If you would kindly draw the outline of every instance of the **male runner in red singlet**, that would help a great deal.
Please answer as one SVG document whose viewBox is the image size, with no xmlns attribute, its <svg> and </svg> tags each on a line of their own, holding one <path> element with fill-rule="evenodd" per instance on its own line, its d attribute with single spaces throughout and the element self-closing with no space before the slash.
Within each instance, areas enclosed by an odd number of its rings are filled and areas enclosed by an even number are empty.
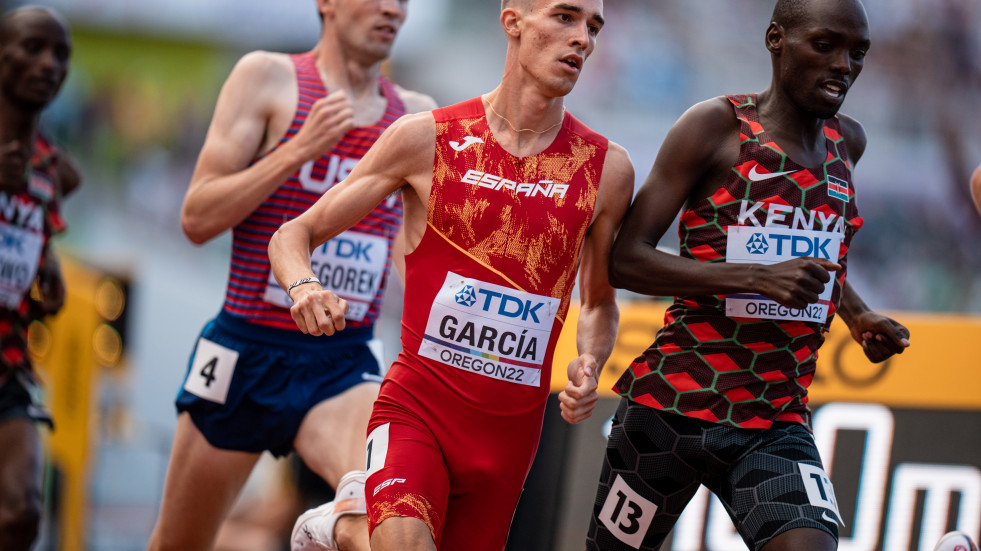
<svg viewBox="0 0 981 551">
<path fill-rule="evenodd" d="M 589 550 L 658 550 L 689 500 L 702 483 L 716 494 L 724 504 L 750 550 L 835 550 L 840 519 L 833 491 L 810 433 L 807 389 L 813 378 L 818 350 L 835 313 L 840 314 L 871 361 L 880 362 L 909 346 L 907 329 L 868 308 L 846 281 L 846 255 L 853 235 L 861 226 L 852 171 L 864 150 L 867 136 L 858 121 L 836 113 L 861 70 L 870 42 L 867 16 L 859 0 L 778 0 L 764 38 L 772 60 L 771 86 L 759 94 L 719 97 L 693 106 L 671 129 L 615 243 L 610 275 L 614 284 L 643 294 L 676 297 L 653 344 L 627 370 L 614 387 L 624 398 L 615 416 L 586 543 Z M 680 211 L 681 254 L 672 256 L 654 247 Z"/>
<path fill-rule="evenodd" d="M 57 208 L 60 156 L 39 141 L 38 127 L 41 111 L 57 96 L 68 70 L 71 45 L 67 24 L 58 14 L 45 8 L 25 7 L 4 14 L 0 21 L 0 206 L 0 265 L 0 399 L 0 549 L 18 551 L 30 549 L 37 535 L 41 516 L 41 488 L 42 454 L 37 422 L 51 424 L 50 414 L 34 399 L 38 382 L 32 367 L 27 346 L 28 326 L 31 321 L 56 312 L 63 305 L 64 295 L 60 272 L 48 238 L 65 228 Z M 42 292 L 38 301 L 31 296 L 31 287 L 36 283 Z"/>
<path fill-rule="evenodd" d="M 301 214 L 337 182 L 343 180 L 385 128 L 405 113 L 434 108 L 431 98 L 399 89 L 379 72 L 406 17 L 406 0 L 317 0 L 322 26 L 320 40 L 309 53 L 294 55 L 254 51 L 241 59 L 225 82 L 183 206 L 182 226 L 190 240 L 200 244 L 231 228 L 233 234 L 231 266 L 224 306 L 199 337 L 177 400 L 179 416 L 160 515 L 149 545 L 149 550 L 210 550 L 221 523 L 264 449 L 281 456 L 295 449 L 309 467 L 340 492 L 357 493 L 357 475 L 346 475 L 364 467 L 364 433 L 381 377 L 381 368 L 367 346 L 376 319 L 402 210 L 400 198 L 394 195 L 360 218 L 357 226 L 315 251 L 316 277 L 354 306 L 348 310 L 349 330 L 338 336 L 331 330 L 301 334 L 290 317 L 291 298 L 271 278 L 266 248 L 271 235 L 282 223 Z M 305 542 L 321 541 L 347 549 L 367 549 L 364 507 L 322 512 L 330 520 L 327 532 L 298 534 Z"/>
<path fill-rule="evenodd" d="M 974 172 L 971 179 L 971 191 L 974 201 L 980 215 L 981 213 L 981 165 L 979 165 Z"/>
<path fill-rule="evenodd" d="M 563 417 L 572 424 L 589 417 L 597 400 L 596 380 L 615 340 L 619 311 L 606 273 L 610 246 L 632 194 L 633 170 L 626 151 L 595 133 L 564 111 L 562 98 L 572 90 L 603 24 L 601 0 L 504 0 L 500 20 L 508 40 L 504 76 L 499 87 L 481 97 L 429 113 L 405 117 L 387 131 L 347 179 L 296 220 L 282 226 L 269 245 L 275 278 L 285 287 L 310 277 L 310 250 L 353 224 L 379 201 L 401 189 L 406 207 L 406 282 L 401 354 L 386 376 L 369 425 L 366 489 L 373 550 L 503 550 L 512 516 L 537 447 L 549 385 L 552 355 L 566 315 L 578 268 L 582 307 L 576 334 L 580 356 L 568 366 L 569 384 L 560 396 Z M 295 287 L 293 314 L 300 328 L 312 332 L 342 329 L 344 305 L 314 283 Z"/>
</svg>

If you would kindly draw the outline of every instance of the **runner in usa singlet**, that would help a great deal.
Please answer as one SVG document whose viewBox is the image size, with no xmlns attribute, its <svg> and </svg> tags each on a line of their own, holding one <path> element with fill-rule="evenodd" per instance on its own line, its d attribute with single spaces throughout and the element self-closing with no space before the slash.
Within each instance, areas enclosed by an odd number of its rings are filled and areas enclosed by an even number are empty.
<svg viewBox="0 0 981 551">
<path fill-rule="evenodd" d="M 436 151 L 426 230 L 418 247 L 406 257 L 406 288 L 416 290 L 404 298 L 401 354 L 384 380 L 369 426 L 367 500 L 371 528 L 392 515 L 416 517 L 427 523 L 441 549 L 503 549 L 513 512 L 536 450 L 549 386 L 552 357 L 569 305 L 585 234 L 591 222 L 608 142 L 567 113 L 554 143 L 537 155 L 521 158 L 512 156 L 499 145 L 490 131 L 480 97 L 435 111 Z"/>
<path fill-rule="evenodd" d="M 773 142 L 759 123 L 755 95 L 728 96 L 741 125 L 739 158 L 717 193 L 683 210 L 679 226 L 682 256 L 705 262 L 751 262 L 769 264 L 804 256 L 834 259 L 843 267 L 829 282 L 818 303 L 801 310 L 788 309 L 763 296 L 746 294 L 677 297 L 665 314 L 665 324 L 648 350 L 630 366 L 614 387 L 617 392 L 632 401 L 669 412 L 741 428 L 769 428 L 776 420 L 810 424 L 806 391 L 813 378 L 817 354 L 839 303 L 847 265 L 846 256 L 852 237 L 862 224 L 855 201 L 849 161 L 837 118 L 827 119 L 824 129 L 828 152 L 824 165 L 812 167 L 799 166 Z"/>
<path fill-rule="evenodd" d="M 290 330 L 297 330 L 289 312 L 292 302 L 270 273 L 268 241 L 282 223 L 303 213 L 332 186 L 345 178 L 386 128 L 407 112 L 392 82 L 379 76 L 379 87 L 389 103 L 383 116 L 375 125 L 353 128 L 327 153 L 318 159 L 306 163 L 245 220 L 233 228 L 233 245 L 230 273 L 224 307 L 226 312 L 264 326 Z M 389 272 L 392 243 L 402 221 L 402 204 L 400 196 L 393 195 L 352 228 L 319 247 L 312 255 L 312 268 L 325 289 L 333 291 L 349 302 L 348 328 L 371 327 L 379 315 L 384 286 Z M 296 115 L 277 147 L 294 137 L 303 125 L 314 102 L 327 95 L 313 56 L 311 52 L 292 56 L 296 70 L 299 93 Z"/>
<path fill-rule="evenodd" d="M 291 299 L 272 276 L 268 254 L 269 239 L 283 223 L 308 210 L 331 186 L 344 179 L 383 131 L 407 111 L 393 84 L 379 75 L 378 87 L 388 102 L 383 116 L 372 126 L 351 128 L 327 153 L 302 165 L 244 220 L 233 228 L 231 266 L 224 306 L 218 317 L 205 327 L 191 357 L 188 373 L 177 398 L 177 410 L 189 412 L 199 431 L 217 448 L 254 452 L 268 450 L 277 456 L 289 453 L 302 420 L 314 406 L 364 382 L 379 380 L 383 370 L 366 348 L 380 311 L 384 286 L 390 270 L 392 244 L 402 222 L 401 196 L 391 195 L 351 229 L 320 246 L 312 255 L 311 266 L 324 286 L 349 302 L 346 331 L 329 337 L 307 335 L 299 331 L 290 314 Z M 294 138 L 303 126 L 314 103 L 327 95 L 312 52 L 290 56 L 295 68 L 298 91 L 297 107 L 289 128 L 276 147 Z"/>
</svg>

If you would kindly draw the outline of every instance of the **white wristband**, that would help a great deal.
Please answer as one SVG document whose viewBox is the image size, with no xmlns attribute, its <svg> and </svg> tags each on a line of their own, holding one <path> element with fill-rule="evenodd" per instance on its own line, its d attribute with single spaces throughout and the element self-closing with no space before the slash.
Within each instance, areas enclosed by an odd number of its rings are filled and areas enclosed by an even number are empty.
<svg viewBox="0 0 981 551">
<path fill-rule="evenodd" d="M 307 283 L 316 282 L 317 284 L 321 284 L 320 280 L 316 277 L 307 277 L 293 282 L 287 287 L 286 291 L 288 296 L 292 299 L 291 294 L 292 289 L 296 287 Z"/>
</svg>

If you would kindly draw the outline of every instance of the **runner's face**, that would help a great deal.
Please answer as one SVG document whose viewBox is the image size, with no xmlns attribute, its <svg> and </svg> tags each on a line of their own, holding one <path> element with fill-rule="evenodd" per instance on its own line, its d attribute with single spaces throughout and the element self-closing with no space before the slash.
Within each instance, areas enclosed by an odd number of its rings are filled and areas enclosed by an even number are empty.
<svg viewBox="0 0 981 551">
<path fill-rule="evenodd" d="M 850 0 L 836 1 L 813 2 L 811 15 L 800 25 L 786 32 L 780 66 L 780 74 L 784 90 L 804 112 L 819 118 L 829 118 L 834 116 L 842 105 L 848 90 L 857 78 L 862 69 L 866 53 L 870 46 L 869 27 L 864 11 L 858 3 Z"/>
<path fill-rule="evenodd" d="M 597 36 L 603 25 L 603 0 L 540 0 L 534 3 L 526 16 L 521 38 L 521 65 L 555 91 L 558 96 L 570 93 L 580 75 L 586 59 L 594 50 Z"/>
<path fill-rule="evenodd" d="M 397 34 L 405 20 L 407 14 L 408 0 L 337 0 L 337 28 L 343 42 L 348 46 L 361 51 L 379 61 L 388 57 Z"/>
<path fill-rule="evenodd" d="M 71 46 L 67 30 L 55 19 L 44 13 L 28 13 L 20 15 L 10 27 L 11 31 L 0 51 L 0 78 L 4 95 L 11 100 L 36 109 L 44 108 L 56 96 L 67 73 Z"/>
</svg>

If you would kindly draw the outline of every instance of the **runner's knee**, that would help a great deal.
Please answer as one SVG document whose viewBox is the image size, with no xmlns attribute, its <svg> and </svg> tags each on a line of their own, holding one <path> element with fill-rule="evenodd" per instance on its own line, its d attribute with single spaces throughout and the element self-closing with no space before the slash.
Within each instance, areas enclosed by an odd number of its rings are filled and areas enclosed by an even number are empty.
<svg viewBox="0 0 981 551">
<path fill-rule="evenodd" d="M 368 540 L 368 523 L 366 515 L 347 515 L 339 518 L 334 530 L 334 537 L 339 549 L 361 549 L 364 542 Z"/>
<path fill-rule="evenodd" d="M 799 528 L 784 532 L 776 536 L 763 546 L 761 551 L 833 551 L 837 549 L 837 542 L 832 535 L 819 529 L 809 528 Z"/>
<path fill-rule="evenodd" d="M 435 551 L 436 547 L 429 526 L 419 518 L 411 517 L 389 517 L 381 522 L 373 531 L 371 537 L 371 551 Z"/>
</svg>

